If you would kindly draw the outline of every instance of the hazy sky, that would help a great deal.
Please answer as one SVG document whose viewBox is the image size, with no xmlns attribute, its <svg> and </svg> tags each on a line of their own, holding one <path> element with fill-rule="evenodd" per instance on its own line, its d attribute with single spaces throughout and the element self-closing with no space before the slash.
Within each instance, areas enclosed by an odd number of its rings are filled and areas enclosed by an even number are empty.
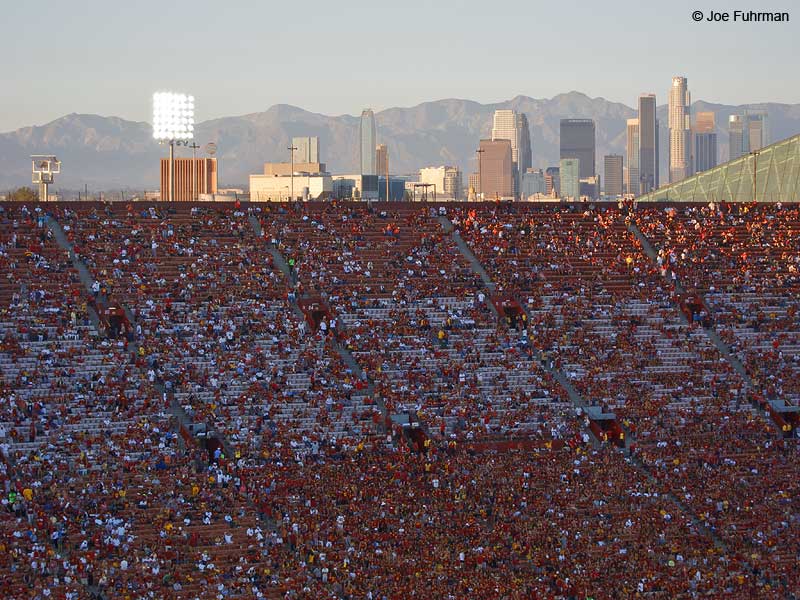
<svg viewBox="0 0 800 600">
<path fill-rule="evenodd" d="M 765 101 L 800 103 L 800 84 L 794 63 L 800 52 L 800 3 L 784 0 L 753 0 L 749 3 L 714 0 L 629 1 L 521 0 L 492 1 L 406 0 L 400 2 L 331 0 L 191 1 L 173 0 L 122 2 L 92 0 L 20 2 L 5 1 L 0 18 L 0 131 L 46 122 L 72 112 L 114 115 L 135 120 L 150 120 L 152 92 L 163 88 L 192 93 L 197 97 L 197 120 L 260 111 L 280 102 L 327 114 L 358 114 L 365 105 L 380 109 L 451 97 L 494 103 L 521 94 L 540 98 L 575 90 L 633 106 L 640 91 L 654 91 L 663 104 L 673 74 L 687 75 L 693 98 L 734 104 Z M 729 10 L 736 8 L 790 12 L 790 23 L 695 23 L 692 11 Z"/>
</svg>

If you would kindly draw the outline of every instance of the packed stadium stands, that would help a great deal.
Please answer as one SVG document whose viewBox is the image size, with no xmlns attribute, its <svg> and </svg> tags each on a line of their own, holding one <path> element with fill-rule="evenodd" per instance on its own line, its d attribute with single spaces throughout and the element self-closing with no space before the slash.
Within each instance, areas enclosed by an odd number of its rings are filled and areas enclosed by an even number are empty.
<svg viewBox="0 0 800 600">
<path fill-rule="evenodd" d="M 798 481 L 800 210 L 796 205 L 700 205 L 362 204 L 69 203 L 0 204 L 0 479 L 3 483 L 0 591 L 5 598 L 571 598 L 788 598 L 800 596 L 800 485 Z"/>
</svg>

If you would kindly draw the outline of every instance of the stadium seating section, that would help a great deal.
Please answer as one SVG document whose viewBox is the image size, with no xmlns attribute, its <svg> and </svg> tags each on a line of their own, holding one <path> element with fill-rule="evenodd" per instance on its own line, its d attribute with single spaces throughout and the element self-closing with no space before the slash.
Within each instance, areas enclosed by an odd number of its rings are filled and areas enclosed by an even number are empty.
<svg viewBox="0 0 800 600">
<path fill-rule="evenodd" d="M 258 204 L 75 203 L 0 204 L 0 531 L 0 596 L 12 599 L 469 598 L 787 598 L 800 596 L 800 491 L 797 430 L 800 407 L 800 208 L 796 205 L 628 205 L 346 203 Z"/>
</svg>

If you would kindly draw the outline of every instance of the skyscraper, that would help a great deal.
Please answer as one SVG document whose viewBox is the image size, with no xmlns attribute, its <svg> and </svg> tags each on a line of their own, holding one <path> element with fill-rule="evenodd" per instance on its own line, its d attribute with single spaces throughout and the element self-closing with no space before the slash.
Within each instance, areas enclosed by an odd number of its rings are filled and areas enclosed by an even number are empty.
<svg viewBox="0 0 800 600">
<path fill-rule="evenodd" d="M 697 132 L 706 133 L 715 131 L 716 125 L 716 120 L 715 113 L 711 111 L 700 112 L 696 113 L 694 131 Z"/>
<path fill-rule="evenodd" d="M 560 191 L 560 182 L 559 167 L 547 167 L 545 170 L 545 179 L 546 195 L 554 197 L 559 197 Z"/>
<path fill-rule="evenodd" d="M 749 150 L 751 152 L 759 150 L 769 144 L 768 125 L 767 113 L 763 112 L 748 112 L 746 114 L 748 128 Z"/>
<path fill-rule="evenodd" d="M 740 157 L 744 154 L 745 140 L 745 121 L 741 115 L 730 115 L 728 124 L 729 142 L 729 160 L 733 160 Z"/>
<path fill-rule="evenodd" d="M 362 111 L 360 125 L 360 175 L 377 175 L 376 154 L 376 131 L 375 118 L 372 109 L 366 109 Z"/>
<path fill-rule="evenodd" d="M 639 176 L 640 186 L 639 193 L 644 194 L 658 187 L 659 183 L 658 168 L 658 123 L 656 117 L 656 94 L 642 94 L 639 98 Z"/>
<path fill-rule="evenodd" d="M 540 169 L 534 169 L 530 168 L 523 174 L 521 199 L 525 200 L 531 196 L 538 195 L 545 195 L 547 186 L 546 185 L 544 172 Z"/>
<path fill-rule="evenodd" d="M 691 151 L 691 104 L 686 77 L 673 77 L 669 97 L 668 115 L 669 137 L 669 182 L 677 182 L 692 174 Z"/>
<path fill-rule="evenodd" d="M 319 137 L 292 137 L 292 146 L 296 149 L 292 151 L 294 163 L 319 163 Z"/>
<path fill-rule="evenodd" d="M 515 111 L 507 110 L 496 110 L 493 117 L 492 140 L 509 140 L 511 144 L 514 175 L 514 195 L 519 195 L 522 175 L 530 168 L 532 159 L 530 134 L 528 121 L 526 115 Z"/>
<path fill-rule="evenodd" d="M 379 175 L 385 175 L 388 171 L 388 152 L 386 144 L 378 144 L 375 151 L 376 159 L 376 173 Z"/>
<path fill-rule="evenodd" d="M 640 188 L 639 159 L 639 119 L 627 119 L 626 136 L 626 149 L 628 165 L 626 176 L 626 193 L 631 194 L 638 195 Z"/>
<path fill-rule="evenodd" d="M 560 197 L 575 200 L 579 200 L 580 196 L 580 160 L 576 158 L 563 158 L 560 161 L 559 175 L 560 173 Z"/>
<path fill-rule="evenodd" d="M 712 168 L 717 165 L 717 138 L 714 112 L 699 112 L 696 116 L 696 121 L 693 130 L 693 159 L 695 172 L 698 173 Z"/>
<path fill-rule="evenodd" d="M 595 122 L 591 119 L 560 119 L 560 158 L 577 158 L 580 162 L 580 179 L 594 177 L 596 173 L 595 140 Z"/>
<path fill-rule="evenodd" d="M 498 198 L 514 198 L 514 192 L 512 150 L 510 140 L 500 139 L 498 140 L 480 140 L 480 149 L 482 153 L 480 159 L 479 193 L 482 193 L 487 200 Z"/>
<path fill-rule="evenodd" d="M 622 155 L 606 155 L 604 158 L 604 187 L 606 196 L 620 196 L 623 192 L 623 159 Z"/>
<path fill-rule="evenodd" d="M 729 156 L 731 160 L 761 149 L 769 144 L 768 121 L 766 112 L 754 112 L 744 111 L 744 115 L 730 115 L 729 120 Z"/>
</svg>

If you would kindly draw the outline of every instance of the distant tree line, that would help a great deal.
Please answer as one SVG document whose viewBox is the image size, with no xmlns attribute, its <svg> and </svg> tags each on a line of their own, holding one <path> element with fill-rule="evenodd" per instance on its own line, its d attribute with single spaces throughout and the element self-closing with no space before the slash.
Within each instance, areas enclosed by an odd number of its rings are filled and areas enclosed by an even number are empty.
<svg viewBox="0 0 800 600">
<path fill-rule="evenodd" d="M 19 202 L 33 202 L 38 200 L 38 192 L 30 187 L 25 186 L 16 189 L 9 192 L 7 196 L 7 200 Z"/>
</svg>

